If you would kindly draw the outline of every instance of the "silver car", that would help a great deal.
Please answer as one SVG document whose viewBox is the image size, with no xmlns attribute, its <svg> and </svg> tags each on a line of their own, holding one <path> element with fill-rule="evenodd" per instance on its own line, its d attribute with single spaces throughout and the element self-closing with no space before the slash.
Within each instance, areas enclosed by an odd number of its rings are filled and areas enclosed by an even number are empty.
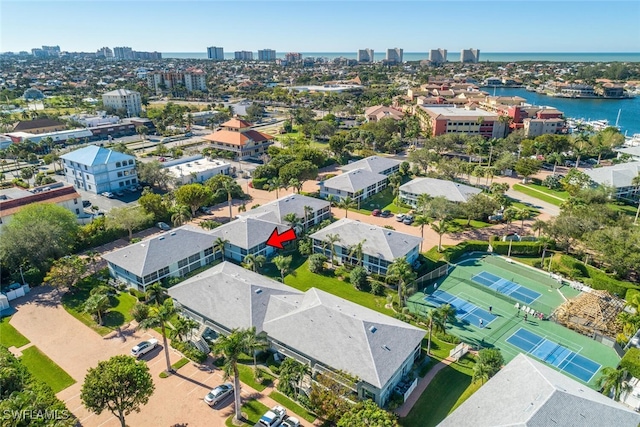
<svg viewBox="0 0 640 427">
<path fill-rule="evenodd" d="M 225 383 L 214 388 L 205 396 L 204 400 L 209 406 L 214 406 L 225 399 L 229 396 L 233 395 L 234 389 L 233 385 L 230 383 Z"/>
</svg>

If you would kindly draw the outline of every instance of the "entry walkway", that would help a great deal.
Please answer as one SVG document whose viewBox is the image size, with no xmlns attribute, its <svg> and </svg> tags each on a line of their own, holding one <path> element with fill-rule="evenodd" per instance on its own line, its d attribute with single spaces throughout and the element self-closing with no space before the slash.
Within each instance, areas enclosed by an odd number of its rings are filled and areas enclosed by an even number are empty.
<svg viewBox="0 0 640 427">
<path fill-rule="evenodd" d="M 439 372 L 447 366 L 456 361 L 450 358 L 446 358 L 441 361 L 431 368 L 428 372 L 418 383 L 416 387 L 405 402 L 394 412 L 400 417 L 406 417 L 435 376 Z"/>
</svg>

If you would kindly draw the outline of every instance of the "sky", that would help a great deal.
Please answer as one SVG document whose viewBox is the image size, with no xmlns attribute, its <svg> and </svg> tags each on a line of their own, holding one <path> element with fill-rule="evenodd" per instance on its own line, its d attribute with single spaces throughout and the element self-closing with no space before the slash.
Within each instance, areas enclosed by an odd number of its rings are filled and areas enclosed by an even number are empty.
<svg viewBox="0 0 640 427">
<path fill-rule="evenodd" d="M 42 45 L 59 45 L 63 51 L 93 52 L 102 47 L 128 46 L 139 51 L 184 52 L 205 52 L 207 46 L 222 46 L 225 51 L 269 49 L 304 52 L 351 52 L 370 47 L 379 53 L 393 47 L 401 47 L 406 52 L 424 52 L 440 47 L 455 53 L 464 48 L 477 48 L 485 52 L 640 52 L 640 0 L 592 1 L 586 0 L 556 1 L 542 0 L 460 1 L 454 0 L 442 1 L 420 0 L 409 1 L 323 0 L 272 1 L 162 0 L 84 0 L 68 1 L 0 0 L 0 52 L 29 50 Z"/>
</svg>

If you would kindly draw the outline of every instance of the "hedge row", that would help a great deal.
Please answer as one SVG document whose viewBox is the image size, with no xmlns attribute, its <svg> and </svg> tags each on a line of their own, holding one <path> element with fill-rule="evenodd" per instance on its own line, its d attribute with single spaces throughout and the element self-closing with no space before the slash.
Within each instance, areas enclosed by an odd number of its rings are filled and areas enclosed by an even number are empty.
<svg viewBox="0 0 640 427">
<path fill-rule="evenodd" d="M 479 241 L 472 240 L 463 242 L 455 246 L 447 248 L 443 253 L 443 258 L 447 261 L 454 262 L 466 253 L 475 251 L 482 252 L 486 252 L 488 249 L 488 242 L 484 241 Z"/>
<path fill-rule="evenodd" d="M 631 347 L 626 353 L 621 360 L 620 365 L 623 369 L 627 370 L 632 376 L 636 378 L 640 378 L 640 349 L 633 347 Z"/>
<path fill-rule="evenodd" d="M 258 189 L 266 189 L 264 188 L 267 184 L 268 185 L 269 178 L 255 178 L 252 180 L 252 184 L 253 188 Z"/>
<path fill-rule="evenodd" d="M 542 251 L 542 245 L 538 242 L 511 242 L 511 255 L 540 255 Z M 494 253 L 502 255 L 509 255 L 509 250 L 510 242 L 495 241 L 492 245 L 493 251 Z"/>
</svg>

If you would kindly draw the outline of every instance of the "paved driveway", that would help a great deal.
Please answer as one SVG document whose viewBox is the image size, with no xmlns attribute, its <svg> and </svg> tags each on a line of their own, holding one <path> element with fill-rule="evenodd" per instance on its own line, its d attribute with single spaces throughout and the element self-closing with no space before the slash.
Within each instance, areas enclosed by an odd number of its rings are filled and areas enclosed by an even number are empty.
<svg viewBox="0 0 640 427">
<path fill-rule="evenodd" d="M 87 369 L 96 366 L 98 362 L 119 354 L 127 354 L 138 341 L 154 337 L 161 341 L 161 337 L 154 331 L 137 331 L 127 328 L 122 336 L 102 337 L 66 312 L 59 302 L 62 294 L 58 289 L 43 286 L 34 288 L 30 294 L 12 302 L 17 311 L 9 322 L 78 382 L 57 394 L 64 401 L 70 411 L 79 419 L 82 426 L 119 426 L 119 422 L 109 411 L 96 415 L 87 411 L 81 403 L 80 392 Z M 133 413 L 126 417 L 127 425 L 139 427 L 180 426 L 196 427 L 201 426 L 223 427 L 226 418 L 233 413 L 232 398 L 214 410 L 204 403 L 203 398 L 208 391 L 223 382 L 221 371 L 206 366 L 190 363 L 181 368 L 176 374 L 164 379 L 159 378 L 159 373 L 166 368 L 163 349 L 159 347 L 141 358 L 148 363 L 156 388 L 148 404 L 138 413 Z M 270 408 L 276 403 L 266 396 L 271 390 L 260 393 L 243 385 L 242 398 L 255 397 Z M 182 357 L 172 349 L 170 353 L 171 363 L 175 363 Z"/>
</svg>

